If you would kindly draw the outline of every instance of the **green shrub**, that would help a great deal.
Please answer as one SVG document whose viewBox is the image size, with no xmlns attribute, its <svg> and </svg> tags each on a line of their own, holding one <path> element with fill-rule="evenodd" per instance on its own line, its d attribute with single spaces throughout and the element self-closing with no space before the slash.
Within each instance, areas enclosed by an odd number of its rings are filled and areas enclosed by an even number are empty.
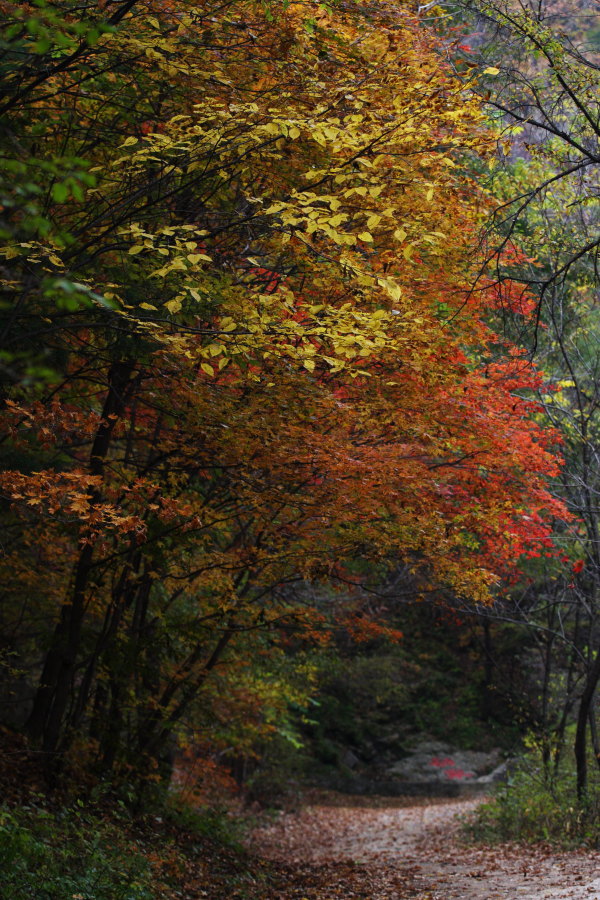
<svg viewBox="0 0 600 900">
<path fill-rule="evenodd" d="M 168 798 L 161 811 L 161 818 L 178 829 L 187 833 L 194 838 L 206 839 L 232 849 L 240 850 L 243 833 L 242 823 L 230 814 L 225 807 L 198 807 L 192 806 L 175 793 Z"/>
<path fill-rule="evenodd" d="M 548 842 L 565 847 L 581 846 L 600 847 L 600 785 L 592 783 L 586 802 L 578 803 L 576 796 L 576 780 L 573 762 L 567 758 L 556 774 L 545 771 L 538 754 L 530 754 L 507 783 L 499 788 L 494 797 L 480 806 L 465 826 L 466 833 L 472 840 L 490 843 L 502 841 Z"/>
<path fill-rule="evenodd" d="M 32 804 L 17 810 L 0 807 L 0 900 L 126 900 L 149 900 L 153 898 L 151 869 L 148 863 L 126 837 L 124 833 L 79 809 L 63 809 L 59 814 Z"/>
</svg>

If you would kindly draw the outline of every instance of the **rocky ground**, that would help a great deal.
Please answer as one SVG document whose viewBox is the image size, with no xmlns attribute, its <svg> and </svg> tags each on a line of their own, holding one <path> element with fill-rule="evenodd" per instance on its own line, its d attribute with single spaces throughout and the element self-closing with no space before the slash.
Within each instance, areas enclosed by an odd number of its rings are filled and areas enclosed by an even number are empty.
<svg viewBox="0 0 600 900">
<path fill-rule="evenodd" d="M 399 900 L 408 896 L 426 900 L 600 900 L 600 853 L 586 851 L 558 852 L 546 847 L 526 847 L 510 844 L 481 848 L 466 846 L 460 834 L 460 818 L 468 815 L 481 800 L 477 798 L 444 800 L 381 798 L 352 799 L 339 795 L 314 795 L 302 810 L 283 813 L 256 828 L 252 838 L 253 847 L 266 857 L 293 867 L 309 866 L 314 873 L 321 872 L 322 899 L 359 897 L 365 900 Z"/>
</svg>

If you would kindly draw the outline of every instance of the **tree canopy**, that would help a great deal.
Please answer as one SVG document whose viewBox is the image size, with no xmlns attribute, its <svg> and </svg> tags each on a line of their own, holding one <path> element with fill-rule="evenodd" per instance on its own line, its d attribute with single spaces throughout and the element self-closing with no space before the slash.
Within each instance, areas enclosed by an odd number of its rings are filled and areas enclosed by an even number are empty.
<svg viewBox="0 0 600 900">
<path fill-rule="evenodd" d="M 544 382 L 523 351 L 493 327 L 501 308 L 527 320 L 536 304 L 522 287 L 489 271 L 478 233 L 491 201 L 477 178 L 493 161 L 495 138 L 487 128 L 473 79 L 458 78 L 446 58 L 449 49 L 408 2 L 270 4 L 202 0 L 77 3 L 66 0 L 40 0 L 32 4 L 3 2 L 1 78 L 3 82 L 1 308 L 4 471 L 0 477 L 5 528 L 2 615 L 7 678 L 18 672 L 39 681 L 25 728 L 52 758 L 82 744 L 105 769 L 143 756 L 154 760 L 238 643 L 283 621 L 314 622 L 304 586 L 309 582 L 361 580 L 360 563 L 410 566 L 418 591 L 434 585 L 484 604 L 499 580 L 525 557 L 552 553 L 552 523 L 569 515 L 546 483 L 560 472 L 556 432 L 542 425 L 534 395 Z M 523 258 L 509 240 L 501 253 L 509 264 Z"/>
</svg>

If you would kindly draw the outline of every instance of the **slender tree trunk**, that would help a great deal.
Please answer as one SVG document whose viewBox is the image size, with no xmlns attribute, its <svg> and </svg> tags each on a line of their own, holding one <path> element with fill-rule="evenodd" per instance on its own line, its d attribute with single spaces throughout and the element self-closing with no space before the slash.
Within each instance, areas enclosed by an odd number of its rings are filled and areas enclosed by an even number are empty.
<svg viewBox="0 0 600 900">
<path fill-rule="evenodd" d="M 81 550 L 74 569 L 71 592 L 63 605 L 50 647 L 46 655 L 39 685 L 26 729 L 33 739 L 42 743 L 42 749 L 49 754 L 55 754 L 59 745 L 63 723 L 73 686 L 73 679 L 80 646 L 82 627 L 85 614 L 87 590 L 92 566 L 94 549 L 92 543 L 86 543 Z M 123 412 L 126 390 L 132 371 L 132 364 L 124 362 L 116 362 L 111 366 L 108 376 L 108 389 L 102 412 L 102 417 L 91 450 L 89 470 L 92 475 L 102 477 L 114 427 Z M 98 488 L 91 492 L 91 506 L 100 505 L 103 492 Z"/>
<path fill-rule="evenodd" d="M 482 688 L 481 713 L 483 719 L 487 721 L 492 718 L 492 705 L 491 688 L 493 679 L 494 665 L 494 657 L 491 627 L 489 619 L 483 618 L 482 622 L 484 665 L 484 676 Z"/>
<path fill-rule="evenodd" d="M 581 801 L 585 798 L 587 791 L 587 760 L 586 749 L 587 726 L 594 695 L 600 676 L 600 651 L 597 651 L 586 681 L 584 689 L 581 696 L 578 714 L 574 749 L 577 769 L 577 797 Z"/>
<path fill-rule="evenodd" d="M 122 700 L 122 692 L 123 684 L 116 679 L 112 679 L 110 684 L 111 700 L 109 715 L 108 714 L 102 745 L 102 754 L 101 767 L 107 773 L 111 771 L 114 765 L 118 753 L 123 725 Z"/>
<path fill-rule="evenodd" d="M 542 705 L 541 712 L 542 744 L 542 758 L 545 782 L 551 784 L 554 772 L 551 764 L 552 760 L 552 738 L 557 736 L 552 734 L 551 687 L 551 682 L 553 663 L 553 653 L 555 634 L 556 605 L 550 602 L 547 614 L 547 633 L 542 635 L 542 645 L 541 652 L 543 660 Z"/>
<path fill-rule="evenodd" d="M 590 706 L 589 717 L 589 722 L 592 745 L 595 759 L 598 766 L 600 767 L 600 742 L 597 725 L 595 709 L 595 695 Z"/>
<path fill-rule="evenodd" d="M 204 664 L 198 676 L 191 682 L 183 681 L 176 681 L 167 687 L 160 700 L 159 709 L 148 718 L 144 728 L 140 730 L 140 752 L 150 758 L 158 759 L 163 751 L 171 736 L 174 728 L 199 692 L 211 671 L 216 666 L 235 633 L 234 627 L 230 626 L 224 631 L 208 659 Z M 174 708 L 168 714 L 165 710 L 180 690 L 180 697 Z"/>
<path fill-rule="evenodd" d="M 72 710 L 68 718 L 68 727 L 76 729 L 81 721 L 87 708 L 92 687 L 99 661 L 107 652 L 116 637 L 129 596 L 139 591 L 140 585 L 136 582 L 132 585 L 131 575 L 137 576 L 142 562 L 142 552 L 136 547 L 133 552 L 132 557 L 123 567 L 117 584 L 112 593 L 110 605 L 107 609 L 102 630 L 97 638 L 95 646 L 88 659 Z"/>
<path fill-rule="evenodd" d="M 581 628 L 581 604 L 577 604 L 576 609 L 572 644 L 570 649 L 567 673 L 567 681 L 564 701 L 560 719 L 556 729 L 556 742 L 554 756 L 553 774 L 555 778 L 558 774 L 565 744 L 565 738 L 568 721 L 575 702 L 574 694 L 576 678 L 577 658 L 576 651 L 578 647 Z"/>
</svg>

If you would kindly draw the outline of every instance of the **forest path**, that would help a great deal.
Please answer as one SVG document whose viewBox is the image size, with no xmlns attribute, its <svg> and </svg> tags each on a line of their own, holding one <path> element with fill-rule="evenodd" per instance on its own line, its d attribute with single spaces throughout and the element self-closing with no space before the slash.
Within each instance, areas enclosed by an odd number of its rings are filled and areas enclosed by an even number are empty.
<svg viewBox="0 0 600 900">
<path fill-rule="evenodd" d="M 481 848 L 465 846 L 460 837 L 460 818 L 473 810 L 481 800 L 433 800 L 328 797 L 323 800 L 316 799 L 300 811 L 281 814 L 276 821 L 258 827 L 254 832 L 253 845 L 261 854 L 289 865 L 323 865 L 330 874 L 353 863 L 358 863 L 371 887 L 369 893 L 342 893 L 339 881 L 335 893 L 324 893 L 322 898 L 359 896 L 367 900 L 403 900 L 408 896 L 429 900 L 600 900 L 600 853 L 587 851 L 557 852 L 547 847 L 528 847 L 512 844 Z"/>
</svg>

